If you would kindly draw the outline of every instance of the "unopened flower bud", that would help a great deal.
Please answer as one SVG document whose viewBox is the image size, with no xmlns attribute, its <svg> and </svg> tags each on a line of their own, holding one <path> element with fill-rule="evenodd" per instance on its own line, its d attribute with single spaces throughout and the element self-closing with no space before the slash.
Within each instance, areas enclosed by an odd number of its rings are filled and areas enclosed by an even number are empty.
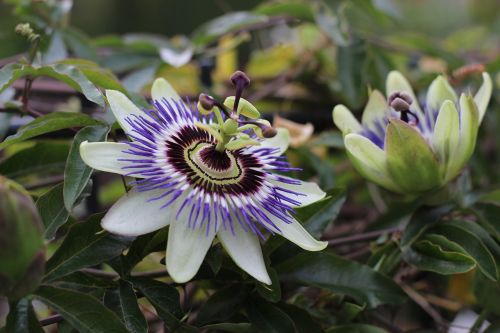
<svg viewBox="0 0 500 333">
<path fill-rule="evenodd" d="M 262 133 L 264 138 L 271 138 L 275 136 L 276 136 L 277 132 L 278 131 L 274 128 L 269 126 L 267 126 L 262 129 Z"/>
<path fill-rule="evenodd" d="M 215 105 L 215 100 L 211 97 L 207 95 L 202 93 L 199 97 L 197 107 L 201 114 L 206 115 L 211 114 L 212 110 Z"/>
<path fill-rule="evenodd" d="M 243 88 L 249 85 L 250 84 L 250 80 L 249 78 L 244 72 L 240 71 L 235 71 L 237 72 L 233 73 L 230 79 L 234 86 Z"/>
</svg>

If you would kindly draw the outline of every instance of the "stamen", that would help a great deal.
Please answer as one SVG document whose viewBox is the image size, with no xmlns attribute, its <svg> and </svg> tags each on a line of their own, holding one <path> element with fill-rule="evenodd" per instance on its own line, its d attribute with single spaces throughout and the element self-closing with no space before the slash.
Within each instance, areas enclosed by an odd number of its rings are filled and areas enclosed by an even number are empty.
<svg viewBox="0 0 500 333">
<path fill-rule="evenodd" d="M 401 120 L 407 123 L 409 122 L 409 114 L 415 119 L 417 125 L 419 121 L 417 116 L 410 110 L 410 106 L 413 102 L 412 97 L 408 93 L 400 91 L 402 92 L 396 92 L 390 95 L 388 99 L 389 104 L 396 112 L 400 112 L 401 116 Z"/>
</svg>

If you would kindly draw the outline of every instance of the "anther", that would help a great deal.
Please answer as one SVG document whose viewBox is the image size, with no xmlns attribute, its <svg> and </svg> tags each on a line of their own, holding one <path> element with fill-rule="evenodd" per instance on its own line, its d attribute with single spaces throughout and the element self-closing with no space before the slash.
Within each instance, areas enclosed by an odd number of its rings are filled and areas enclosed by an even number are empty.
<svg viewBox="0 0 500 333">
<path fill-rule="evenodd" d="M 216 103 L 214 99 L 210 96 L 206 94 L 203 93 L 199 95 L 199 99 L 198 100 L 201 106 L 206 110 L 212 110 Z"/>
<path fill-rule="evenodd" d="M 404 92 L 395 92 L 389 96 L 388 101 L 389 104 L 393 109 L 401 114 L 401 120 L 407 123 L 409 122 L 409 114 L 413 117 L 418 124 L 419 119 L 414 113 L 410 111 L 410 106 L 413 102 L 412 97 L 408 93 Z"/>
</svg>

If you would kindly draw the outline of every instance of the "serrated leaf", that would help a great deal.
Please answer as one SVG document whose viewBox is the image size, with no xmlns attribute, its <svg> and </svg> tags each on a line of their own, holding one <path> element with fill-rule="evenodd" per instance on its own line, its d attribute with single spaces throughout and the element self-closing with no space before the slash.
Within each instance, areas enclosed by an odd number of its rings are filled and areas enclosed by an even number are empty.
<svg viewBox="0 0 500 333">
<path fill-rule="evenodd" d="M 104 141 L 109 130 L 109 126 L 91 126 L 81 129 L 75 136 L 68 156 L 64 173 L 64 184 L 63 191 L 64 205 L 69 212 L 71 210 L 87 184 L 90 178 L 93 169 L 86 165 L 81 158 L 79 150 L 80 144 L 84 141 L 95 142 L 100 141 Z"/>
<path fill-rule="evenodd" d="M 123 325 L 115 314 L 107 308 L 95 298 L 86 294 L 72 290 L 47 286 L 42 286 L 34 292 L 34 296 L 56 310 L 66 320 L 76 329 L 82 333 L 128 333 L 127 328 Z"/>
<path fill-rule="evenodd" d="M 121 318 L 130 333 L 148 333 L 148 325 L 143 313 L 139 307 L 136 295 L 130 283 L 126 281 L 120 280 L 118 288 L 113 290 L 107 290 L 104 297 L 104 304 Z"/>
<path fill-rule="evenodd" d="M 73 225 L 70 229 L 62 244 L 48 261 L 46 267 L 45 281 L 51 281 L 85 267 L 93 266 L 107 261 L 120 255 L 129 244 L 130 240 L 129 238 L 112 235 L 106 232 L 103 232 L 100 226 L 101 214 L 97 214 L 89 218 L 87 221 Z"/>
<path fill-rule="evenodd" d="M 290 281 L 323 288 L 333 291 L 337 293 L 351 296 L 359 302 L 365 302 L 372 308 L 382 304 L 401 304 L 405 299 L 405 295 L 398 285 L 388 277 L 362 264 L 344 259 L 333 254 L 325 252 L 303 252 L 280 264 L 276 268 L 282 281 Z"/>
<path fill-rule="evenodd" d="M 80 113 L 53 112 L 51 113 L 37 118 L 20 128 L 17 133 L 6 138 L 0 145 L 0 150 L 15 143 L 19 142 L 48 133 L 54 132 L 59 130 L 76 127 L 80 127 L 103 124 L 96 120 L 95 120 L 84 114 Z"/>
<path fill-rule="evenodd" d="M 36 205 L 42 219 L 42 221 L 45 227 L 45 231 L 44 235 L 46 239 L 53 239 L 59 227 L 66 223 L 70 215 L 64 206 L 63 197 L 63 184 L 60 183 L 49 190 L 37 199 Z"/>
</svg>

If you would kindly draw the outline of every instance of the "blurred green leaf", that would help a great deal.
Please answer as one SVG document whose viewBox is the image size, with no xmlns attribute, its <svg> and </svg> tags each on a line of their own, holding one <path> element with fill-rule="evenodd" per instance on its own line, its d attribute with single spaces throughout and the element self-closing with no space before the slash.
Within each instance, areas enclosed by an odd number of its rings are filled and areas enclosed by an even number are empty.
<svg viewBox="0 0 500 333">
<path fill-rule="evenodd" d="M 66 209 L 64 205 L 63 194 L 63 183 L 60 183 L 49 190 L 45 193 L 37 200 L 36 205 L 45 226 L 45 239 L 53 239 L 59 227 L 66 223 L 70 214 Z"/>
<path fill-rule="evenodd" d="M 67 58 L 68 52 L 60 31 L 55 30 L 50 37 L 50 41 L 46 50 L 42 52 L 42 62 L 45 64 L 50 64 L 63 59 Z"/>
<path fill-rule="evenodd" d="M 264 15 L 260 15 L 249 12 L 232 12 L 216 18 L 203 24 L 194 31 L 191 37 L 192 43 L 199 47 L 204 46 L 212 42 L 221 36 L 228 33 L 254 24 L 267 22 L 268 18 Z"/>
<path fill-rule="evenodd" d="M 375 326 L 364 324 L 351 324 L 347 325 L 338 326 L 331 328 L 326 331 L 328 333 L 387 333 L 387 331 L 383 329 L 379 328 Z"/>
<path fill-rule="evenodd" d="M 34 146 L 18 151 L 0 163 L 0 173 L 11 178 L 19 178 L 33 174 L 42 175 L 64 171 L 65 163 L 69 150 L 69 145 L 64 142 L 37 142 Z"/>
<path fill-rule="evenodd" d="M 107 290 L 104 297 L 104 304 L 117 315 L 125 324 L 129 332 L 134 333 L 148 333 L 148 325 L 143 313 L 139 307 L 136 295 L 130 283 L 122 280 L 120 280 L 118 289 Z"/>
<path fill-rule="evenodd" d="M 338 48 L 337 59 L 338 80 L 339 80 L 342 90 L 344 96 L 348 105 L 353 108 L 360 108 L 365 101 L 366 97 L 367 86 L 364 80 L 363 65 L 366 60 L 366 44 L 360 39 L 354 41 L 348 46 L 342 46 Z"/>
<path fill-rule="evenodd" d="M 278 16 L 282 15 L 291 16 L 298 19 L 306 21 L 314 21 L 314 14 L 312 10 L 310 5 L 306 3 L 294 2 L 267 2 L 258 6 L 253 12 L 257 14 L 265 15 L 270 16 Z"/>
<path fill-rule="evenodd" d="M 498 282 L 494 282 L 479 271 L 475 275 L 473 286 L 473 291 L 476 298 L 479 304 L 497 315 L 500 315 L 500 302 L 498 301 L 500 298 L 500 285 Z"/>
<path fill-rule="evenodd" d="M 205 303 L 200 308 L 197 318 L 197 323 L 200 325 L 205 325 L 210 323 L 223 322 L 229 319 L 237 312 L 238 312 L 245 302 L 248 292 L 245 288 L 239 285 L 233 285 L 219 290 L 209 297 Z"/>
<path fill-rule="evenodd" d="M 51 112 L 51 113 L 37 118 L 20 128 L 17 133 L 6 138 L 0 145 L 0 150 L 15 143 L 23 141 L 44 134 L 64 129 L 76 127 L 82 127 L 92 125 L 97 125 L 102 124 L 98 121 L 93 119 L 86 115 L 79 113 Z"/>
<path fill-rule="evenodd" d="M 11 333 L 44 333 L 43 329 L 40 325 L 34 311 L 29 298 L 23 298 L 15 302 L 11 302 L 9 305 L 10 309 L 7 319 L 6 326 L 6 332 Z"/>
<path fill-rule="evenodd" d="M 388 277 L 380 273 L 373 270 L 369 267 L 356 262 L 347 260 L 330 253 L 324 252 L 312 253 L 314 252 L 303 252 L 284 262 L 279 264 L 276 268 L 282 280 L 296 282 L 323 288 L 328 289 L 334 292 L 351 296 L 359 302 L 365 302 L 372 308 L 382 304 L 400 304 L 405 300 L 405 296 L 399 286 Z"/>
<path fill-rule="evenodd" d="M 478 204 L 474 206 L 474 211 L 479 217 L 479 221 L 488 232 L 500 243 L 500 219 L 497 217 L 500 216 L 500 205 L 496 204 Z"/>
<path fill-rule="evenodd" d="M 70 229 L 62 244 L 48 261 L 46 267 L 45 281 L 51 281 L 85 267 L 93 266 L 104 262 L 120 255 L 124 249 L 128 246 L 129 242 L 128 238 L 112 235 L 103 231 L 100 225 L 101 215 L 97 214 L 89 218 L 87 221 L 73 225 Z"/>
<path fill-rule="evenodd" d="M 49 286 L 41 286 L 34 294 L 35 297 L 54 309 L 77 330 L 82 333 L 124 333 L 128 332 L 127 328 L 123 325 L 115 314 L 107 308 L 95 298 L 86 294 L 80 292 Z"/>
<path fill-rule="evenodd" d="M 81 129 L 75 136 L 68 156 L 64 173 L 64 186 L 63 191 L 64 205 L 69 212 L 71 210 L 87 184 L 90 178 L 92 171 L 92 169 L 84 163 L 80 156 L 79 148 L 81 143 L 84 141 L 94 142 L 105 141 L 109 128 L 110 127 L 103 125 L 91 126 Z"/>
<path fill-rule="evenodd" d="M 297 332 L 295 325 L 291 318 L 287 314 L 277 307 L 270 303 L 256 299 L 249 302 L 246 307 L 248 316 L 254 330 L 258 332 L 281 333 L 286 333 Z"/>
<path fill-rule="evenodd" d="M 335 45 L 343 47 L 350 45 L 352 41 L 351 41 L 350 37 L 347 32 L 347 22 L 338 15 L 326 2 L 320 1 L 313 2 L 314 18 L 316 23 L 329 38 L 333 41 Z"/>
<path fill-rule="evenodd" d="M 75 29 L 70 27 L 66 27 L 65 29 L 61 30 L 62 37 L 73 54 L 80 58 L 88 59 L 92 61 L 96 61 L 98 57 L 96 51 L 90 42 L 87 36 Z"/>
</svg>

